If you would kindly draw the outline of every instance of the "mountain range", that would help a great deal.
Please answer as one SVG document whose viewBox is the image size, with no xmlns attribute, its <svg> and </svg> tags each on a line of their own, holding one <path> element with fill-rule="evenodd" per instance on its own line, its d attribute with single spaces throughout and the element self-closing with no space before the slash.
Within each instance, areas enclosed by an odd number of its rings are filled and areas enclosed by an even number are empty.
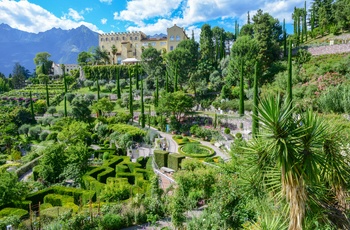
<svg viewBox="0 0 350 230">
<path fill-rule="evenodd" d="M 14 65 L 18 62 L 22 66 L 32 72 L 34 71 L 35 67 L 33 59 L 38 52 L 47 52 L 51 54 L 50 60 L 56 63 L 73 64 L 77 63 L 78 54 L 83 51 L 88 51 L 89 48 L 93 46 L 98 46 L 98 33 L 94 32 L 85 26 L 81 26 L 77 28 L 69 30 L 63 30 L 59 28 L 54 28 L 45 32 L 33 33 L 22 31 L 12 28 L 6 24 L 0 24 L 0 53 L 2 54 L 0 57 L 0 72 L 8 76 L 13 70 Z"/>
</svg>

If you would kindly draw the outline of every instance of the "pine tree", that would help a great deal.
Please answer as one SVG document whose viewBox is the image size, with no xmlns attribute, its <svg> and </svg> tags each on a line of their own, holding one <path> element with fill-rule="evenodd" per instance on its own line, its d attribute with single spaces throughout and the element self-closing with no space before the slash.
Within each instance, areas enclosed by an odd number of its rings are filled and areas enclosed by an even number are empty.
<svg viewBox="0 0 350 230">
<path fill-rule="evenodd" d="M 144 128 L 145 128 L 145 119 L 144 108 L 144 104 L 143 89 L 143 81 L 141 78 L 141 127 Z"/>
<path fill-rule="evenodd" d="M 34 121 L 35 117 L 33 102 L 32 95 L 32 91 L 30 91 L 30 104 L 31 114 Z"/>
<path fill-rule="evenodd" d="M 157 76 L 156 79 L 156 87 L 155 96 L 154 103 L 155 107 L 158 107 L 159 95 L 159 81 Z"/>
<path fill-rule="evenodd" d="M 259 64 L 260 63 L 256 62 L 255 67 L 254 84 L 253 89 L 254 87 L 253 98 L 253 109 L 252 128 L 252 133 L 253 137 L 256 137 L 259 131 L 258 114 L 258 105 L 259 101 L 258 96 L 258 90 L 259 72 Z"/>
<path fill-rule="evenodd" d="M 287 88 L 287 102 L 290 103 L 292 102 L 292 42 L 290 39 L 289 43 L 288 56 L 288 71 Z"/>
<path fill-rule="evenodd" d="M 118 67 L 116 67 L 116 73 L 117 89 L 117 95 L 118 99 L 121 99 L 121 95 L 120 82 L 120 68 Z"/>
<path fill-rule="evenodd" d="M 64 83 L 65 90 L 64 101 L 64 117 L 67 117 L 67 103 L 66 99 L 67 89 L 67 85 L 65 73 L 65 68 L 64 64 L 62 64 L 62 68 Z"/>
<path fill-rule="evenodd" d="M 283 19 L 283 50 L 284 58 L 287 57 L 287 35 L 285 25 L 285 19 Z"/>
<path fill-rule="evenodd" d="M 45 80 L 46 92 L 46 101 L 47 107 L 48 109 L 50 105 L 49 98 L 49 94 L 48 83 L 48 79 Z"/>
<path fill-rule="evenodd" d="M 166 80 L 165 89 L 166 93 L 168 93 L 168 88 L 169 90 L 168 86 L 169 82 L 169 76 L 168 71 L 165 72 L 166 76 Z"/>
<path fill-rule="evenodd" d="M 240 116 L 244 116 L 244 84 L 243 79 L 244 81 L 243 76 L 243 60 L 241 61 L 240 78 L 240 97 L 239 110 L 239 114 Z"/>
<path fill-rule="evenodd" d="M 97 78 L 96 82 L 97 86 L 97 100 L 101 99 L 100 98 L 100 88 L 99 81 Z"/>
<path fill-rule="evenodd" d="M 133 101 L 132 86 L 132 76 L 130 70 L 130 68 L 128 72 L 129 74 L 129 110 L 132 117 L 132 122 L 133 120 Z"/>
<path fill-rule="evenodd" d="M 303 27 L 305 39 L 306 42 L 308 40 L 307 29 L 307 13 L 306 4 L 306 0 L 304 3 L 304 16 L 303 14 L 304 18 L 303 23 Z"/>
</svg>

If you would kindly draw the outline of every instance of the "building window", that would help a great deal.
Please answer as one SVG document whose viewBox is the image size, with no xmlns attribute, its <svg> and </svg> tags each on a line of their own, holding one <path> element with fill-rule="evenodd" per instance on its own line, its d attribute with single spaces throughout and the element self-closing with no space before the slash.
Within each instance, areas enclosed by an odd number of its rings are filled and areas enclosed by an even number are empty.
<svg viewBox="0 0 350 230">
<path fill-rule="evenodd" d="M 138 36 L 137 38 L 136 36 L 134 40 L 138 40 Z"/>
<path fill-rule="evenodd" d="M 173 50 L 173 46 L 170 46 L 170 50 L 172 51 Z"/>
<path fill-rule="evenodd" d="M 108 38 L 106 38 L 106 41 L 108 41 Z"/>
<path fill-rule="evenodd" d="M 135 47 L 138 48 L 138 44 L 136 42 Z"/>
<path fill-rule="evenodd" d="M 180 36 L 178 34 L 176 37 L 176 41 L 180 41 Z"/>
<path fill-rule="evenodd" d="M 122 40 L 125 40 L 125 37 L 123 35 Z"/>
<path fill-rule="evenodd" d="M 170 40 L 173 41 L 174 41 L 174 36 L 172 36 L 174 35 L 170 36 Z"/>
<path fill-rule="evenodd" d="M 142 46 L 147 47 L 148 45 L 148 43 L 143 43 Z"/>
<path fill-rule="evenodd" d="M 116 37 L 116 40 L 119 40 L 119 37 Z"/>
<path fill-rule="evenodd" d="M 156 42 L 152 42 L 151 44 L 153 47 L 156 46 Z"/>
<path fill-rule="evenodd" d="M 102 44 L 102 49 L 104 49 L 104 46 Z"/>
<path fill-rule="evenodd" d="M 160 42 L 161 47 L 162 46 L 164 46 L 168 43 L 164 42 Z"/>
<path fill-rule="evenodd" d="M 130 36 L 130 40 L 133 40 L 132 36 L 131 38 Z"/>
<path fill-rule="evenodd" d="M 114 39 L 114 37 L 111 37 L 111 41 L 115 40 Z"/>
<path fill-rule="evenodd" d="M 102 41 L 105 39 L 101 38 L 101 42 Z"/>
</svg>

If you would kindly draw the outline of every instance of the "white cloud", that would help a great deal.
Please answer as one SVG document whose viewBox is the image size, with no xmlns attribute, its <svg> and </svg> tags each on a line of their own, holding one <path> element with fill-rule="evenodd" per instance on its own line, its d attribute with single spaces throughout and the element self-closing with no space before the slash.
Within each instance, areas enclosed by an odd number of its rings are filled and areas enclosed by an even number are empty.
<svg viewBox="0 0 350 230">
<path fill-rule="evenodd" d="M 182 1 L 180 0 L 171 0 L 173 1 L 165 0 L 160 0 L 156 1 L 152 0 L 132 0 L 127 2 L 126 10 L 119 12 L 114 12 L 114 19 L 119 20 L 123 20 L 135 22 L 137 25 L 142 24 L 142 20 L 143 20 L 155 17 L 170 17 L 173 10 L 177 9 Z"/>
<path fill-rule="evenodd" d="M 139 30 L 143 31 L 147 34 L 165 32 L 167 28 L 175 24 L 188 29 L 193 25 L 203 23 L 214 20 L 228 20 L 232 19 L 232 25 L 234 21 L 237 18 L 240 25 L 245 24 L 247 19 L 247 12 L 250 11 L 251 19 L 259 8 L 281 21 L 285 18 L 287 23 L 292 22 L 291 15 L 295 7 L 303 7 L 304 0 L 222 0 L 177 0 L 171 1 L 161 0 L 156 2 L 152 0 L 129 0 L 126 9 L 120 12 L 114 12 L 114 19 L 133 22 L 136 26 L 131 26 L 127 28 L 128 31 L 135 30 Z M 233 29 L 233 25 L 229 27 Z"/>
<path fill-rule="evenodd" d="M 0 22 L 5 23 L 14 28 L 25 31 L 34 33 L 43 32 L 52 28 L 55 27 L 63 29 L 69 29 L 76 28 L 82 25 L 86 26 L 92 30 L 98 32 L 100 32 L 96 26 L 90 23 L 82 21 L 77 21 L 70 19 L 66 16 L 66 17 L 59 18 L 54 15 L 50 12 L 44 9 L 40 6 L 29 2 L 24 0 L 19 2 L 15 1 L 4 0 L 0 0 Z M 70 17 L 81 20 L 82 16 L 76 15 L 72 10 L 73 14 L 70 15 Z"/>
<path fill-rule="evenodd" d="M 103 25 L 107 23 L 107 19 L 106 18 L 102 18 L 101 21 L 101 22 Z"/>
<path fill-rule="evenodd" d="M 113 0 L 100 0 L 101 3 L 106 3 L 110 5 L 111 4 Z"/>
<path fill-rule="evenodd" d="M 75 10 L 71 8 L 69 8 L 68 11 L 69 11 L 67 15 L 71 18 L 76 21 L 84 20 L 84 17 L 81 15 Z"/>
</svg>

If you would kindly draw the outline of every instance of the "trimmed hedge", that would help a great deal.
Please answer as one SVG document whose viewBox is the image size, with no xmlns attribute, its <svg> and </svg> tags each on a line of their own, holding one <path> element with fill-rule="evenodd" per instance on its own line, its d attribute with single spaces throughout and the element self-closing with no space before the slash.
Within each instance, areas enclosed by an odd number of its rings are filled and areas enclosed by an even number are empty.
<svg viewBox="0 0 350 230">
<path fill-rule="evenodd" d="M 107 178 L 109 177 L 113 177 L 115 173 L 115 170 L 112 168 L 109 167 L 105 169 L 106 170 L 102 172 L 97 175 L 97 180 L 102 183 L 106 183 Z"/>
<path fill-rule="evenodd" d="M 102 183 L 98 181 L 94 178 L 90 176 L 86 175 L 85 174 L 82 178 L 83 182 L 83 185 L 82 185 L 84 189 L 96 192 L 96 195 L 99 196 L 99 195 L 104 188 L 105 184 Z"/>
<path fill-rule="evenodd" d="M 174 154 L 169 154 L 168 159 L 168 167 L 176 171 L 180 169 L 180 167 L 182 160 L 186 158 L 185 156 L 181 154 L 176 153 Z"/>
<path fill-rule="evenodd" d="M 116 173 L 130 173 L 130 171 L 129 167 L 125 164 L 120 164 L 116 166 Z"/>
<path fill-rule="evenodd" d="M 16 216 L 20 217 L 20 218 L 25 216 L 28 215 L 28 211 L 23 209 L 15 208 L 5 208 L 0 211 L 0 218 L 6 217 L 9 216 Z"/>
<path fill-rule="evenodd" d="M 189 157 L 196 158 L 204 158 L 211 157 L 215 155 L 215 151 L 211 148 L 200 144 L 198 144 L 200 148 L 202 148 L 208 150 L 208 154 L 203 154 L 187 153 L 185 152 L 181 149 L 185 146 L 182 146 L 178 149 L 179 153 Z"/>
<path fill-rule="evenodd" d="M 29 194 L 26 199 L 32 201 L 33 204 L 43 203 L 44 199 L 45 196 L 49 194 L 56 194 L 72 196 L 74 199 L 74 203 L 78 205 L 80 204 L 80 199 L 84 205 L 85 204 L 89 202 L 90 200 L 95 201 L 96 201 L 96 194 L 94 191 L 90 191 L 81 189 L 65 187 L 61 186 L 52 186 L 54 187 L 47 188 L 34 193 Z"/>
<path fill-rule="evenodd" d="M 49 194 L 44 197 L 44 203 L 49 203 L 53 205 L 54 206 L 62 206 L 67 203 L 74 203 L 74 198 L 70 196 L 57 194 Z"/>
<path fill-rule="evenodd" d="M 159 168 L 163 167 L 167 167 L 168 159 L 169 152 L 167 151 L 158 150 L 154 150 L 154 158 L 156 163 Z"/>
<path fill-rule="evenodd" d="M 136 184 L 135 183 L 135 175 L 132 173 L 116 173 L 116 177 L 119 178 L 126 178 L 128 179 L 128 183 L 132 185 Z"/>
<path fill-rule="evenodd" d="M 36 182 L 39 178 L 39 175 L 43 168 L 41 165 L 36 165 L 38 166 L 33 167 L 32 172 L 33 170 L 33 178 Z"/>
</svg>

